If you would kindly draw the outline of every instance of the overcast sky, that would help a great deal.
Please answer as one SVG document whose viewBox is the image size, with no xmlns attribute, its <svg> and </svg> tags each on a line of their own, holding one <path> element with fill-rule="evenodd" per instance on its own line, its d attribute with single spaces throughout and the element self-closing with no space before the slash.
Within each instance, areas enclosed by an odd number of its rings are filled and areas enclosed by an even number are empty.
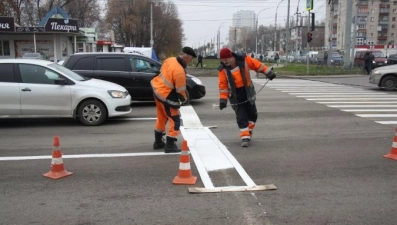
<svg viewBox="0 0 397 225">
<path fill-rule="evenodd" d="M 228 34 L 228 30 L 232 23 L 233 14 L 241 10 L 250 10 L 257 14 L 259 13 L 258 24 L 267 26 L 271 25 L 274 26 L 275 20 L 276 8 L 279 3 L 279 6 L 277 12 L 277 22 L 278 26 L 284 26 L 287 18 L 288 0 L 167 0 L 174 3 L 178 7 L 179 17 L 183 23 L 184 34 L 186 39 L 184 45 L 195 47 L 201 46 L 211 40 L 216 42 L 216 38 L 218 30 L 220 31 L 221 41 L 226 43 L 226 37 Z M 316 21 L 325 18 L 326 6 L 328 0 L 314 0 L 314 8 L 312 12 L 316 13 Z M 293 15 L 297 12 L 298 1 L 299 3 L 298 12 L 307 14 L 306 7 L 306 0 L 290 0 L 290 16 L 294 16 L 296 21 L 296 16 Z"/>
</svg>

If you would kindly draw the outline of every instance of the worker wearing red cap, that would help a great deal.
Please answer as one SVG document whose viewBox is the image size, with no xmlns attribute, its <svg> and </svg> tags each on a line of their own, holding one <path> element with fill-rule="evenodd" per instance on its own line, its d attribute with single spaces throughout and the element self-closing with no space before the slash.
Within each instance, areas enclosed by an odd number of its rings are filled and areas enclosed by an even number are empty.
<svg viewBox="0 0 397 225">
<path fill-rule="evenodd" d="M 196 54 L 192 48 L 186 46 L 183 48 L 178 57 L 173 57 L 166 59 L 161 68 L 160 74 L 151 80 L 151 85 L 153 89 L 157 115 L 155 126 L 155 141 L 153 145 L 153 149 L 160 149 L 164 148 L 164 152 L 167 153 L 180 152 L 181 150 L 177 147 L 176 143 L 180 127 L 180 120 L 179 109 L 181 105 L 187 101 L 186 88 L 186 73 L 185 69 L 188 64 L 192 62 L 192 59 L 197 57 Z M 166 143 L 163 142 L 162 137 L 165 131 L 167 122 L 169 123 L 166 139 Z"/>
<path fill-rule="evenodd" d="M 235 112 L 238 126 L 240 130 L 241 147 L 248 147 L 257 119 L 257 111 L 255 103 L 255 90 L 250 75 L 249 70 L 253 70 L 258 73 L 264 73 L 267 79 L 271 80 L 277 76 L 272 71 L 272 69 L 263 64 L 259 61 L 246 55 L 242 55 L 234 53 L 229 48 L 221 48 L 219 56 L 220 56 L 221 64 L 218 69 L 220 100 L 219 106 L 221 110 L 227 107 L 228 100 L 230 101 L 232 108 Z"/>
</svg>

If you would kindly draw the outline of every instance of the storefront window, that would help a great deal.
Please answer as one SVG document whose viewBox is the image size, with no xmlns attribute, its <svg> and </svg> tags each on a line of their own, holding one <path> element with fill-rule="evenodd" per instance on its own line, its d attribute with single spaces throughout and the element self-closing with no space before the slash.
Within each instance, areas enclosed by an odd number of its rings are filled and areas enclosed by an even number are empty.
<svg viewBox="0 0 397 225">
<path fill-rule="evenodd" d="M 9 41 L 4 41 L 0 40 L 0 56 L 10 56 L 10 50 Z"/>
<path fill-rule="evenodd" d="M 10 56 L 10 46 L 9 41 L 3 41 L 3 55 L 6 56 Z"/>
</svg>

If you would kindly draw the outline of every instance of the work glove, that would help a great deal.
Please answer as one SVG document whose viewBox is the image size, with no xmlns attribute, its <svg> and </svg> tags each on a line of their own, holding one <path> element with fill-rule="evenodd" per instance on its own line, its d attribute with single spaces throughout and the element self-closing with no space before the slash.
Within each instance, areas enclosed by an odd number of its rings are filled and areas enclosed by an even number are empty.
<svg viewBox="0 0 397 225">
<path fill-rule="evenodd" d="M 276 75 L 271 69 L 269 72 L 265 74 L 267 79 L 272 80 L 276 77 Z"/>
<path fill-rule="evenodd" d="M 222 110 L 227 107 L 227 99 L 222 99 L 222 97 L 219 101 L 219 106 L 220 110 Z"/>
</svg>

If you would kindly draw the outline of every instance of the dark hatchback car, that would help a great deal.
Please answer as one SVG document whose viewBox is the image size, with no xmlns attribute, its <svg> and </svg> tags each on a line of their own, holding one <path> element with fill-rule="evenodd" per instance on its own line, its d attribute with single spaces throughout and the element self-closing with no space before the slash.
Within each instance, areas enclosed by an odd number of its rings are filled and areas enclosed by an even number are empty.
<svg viewBox="0 0 397 225">
<path fill-rule="evenodd" d="M 95 52 L 93 53 L 77 53 L 70 56 L 66 59 L 62 65 L 67 68 L 85 77 L 96 78 L 112 82 L 120 85 L 126 88 L 131 96 L 131 100 L 140 101 L 153 101 L 153 92 L 150 83 L 151 79 L 158 74 L 158 73 L 162 64 L 148 57 L 131 53 L 105 53 Z M 191 75 L 187 75 L 187 93 L 189 100 L 199 99 L 205 96 L 206 92 L 205 86 L 202 83 L 198 78 Z"/>
<path fill-rule="evenodd" d="M 391 56 L 390 54 L 388 58 L 387 56 L 387 63 L 388 65 L 392 65 L 397 64 L 397 54 L 392 54 Z"/>
</svg>

